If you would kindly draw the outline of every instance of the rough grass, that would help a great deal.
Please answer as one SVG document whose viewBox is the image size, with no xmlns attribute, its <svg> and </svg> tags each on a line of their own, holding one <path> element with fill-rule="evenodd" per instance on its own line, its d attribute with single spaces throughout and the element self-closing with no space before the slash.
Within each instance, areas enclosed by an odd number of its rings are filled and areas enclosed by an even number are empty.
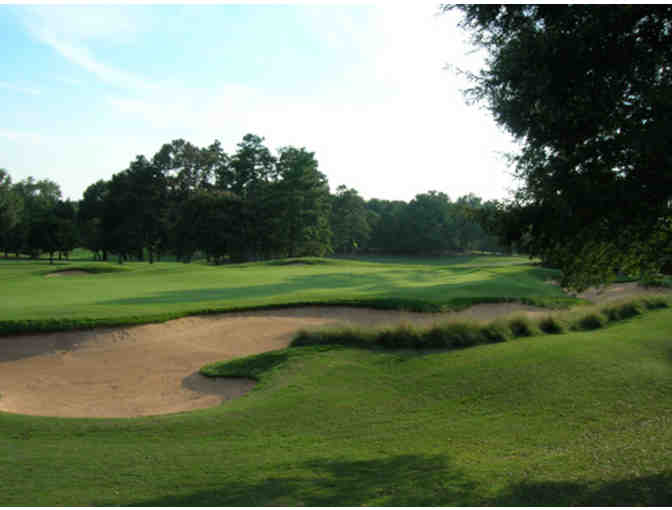
<svg viewBox="0 0 672 510">
<path fill-rule="evenodd" d="M 601 307 L 589 307 L 569 312 L 561 312 L 536 319 L 520 316 L 497 320 L 488 324 L 467 321 L 438 324 L 428 328 L 419 328 L 406 325 L 385 329 L 367 329 L 346 327 L 299 331 L 292 342 L 291 346 L 322 345 L 341 345 L 366 348 L 420 349 L 431 348 L 447 349 L 468 347 L 483 344 L 502 342 L 507 340 L 546 334 L 558 334 L 568 331 L 589 331 L 599 329 L 609 324 L 638 316 L 647 311 L 670 307 L 670 301 L 665 298 L 648 298 L 632 300 Z"/>
</svg>

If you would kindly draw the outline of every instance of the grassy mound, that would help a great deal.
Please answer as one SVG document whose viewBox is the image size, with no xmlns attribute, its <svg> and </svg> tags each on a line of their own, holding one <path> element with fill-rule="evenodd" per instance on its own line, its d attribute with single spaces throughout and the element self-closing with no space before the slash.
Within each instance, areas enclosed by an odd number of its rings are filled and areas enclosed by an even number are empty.
<svg viewBox="0 0 672 510">
<path fill-rule="evenodd" d="M 375 347 L 424 349 L 429 348 L 446 349 L 467 347 L 484 344 L 500 342 L 515 338 L 528 337 L 543 334 L 556 334 L 568 331 L 589 331 L 601 328 L 608 324 L 640 315 L 646 311 L 670 307 L 670 302 L 664 298 L 648 298 L 613 304 L 600 309 L 592 307 L 585 311 L 574 311 L 567 314 L 557 314 L 534 320 L 524 316 L 501 319 L 486 325 L 470 322 L 452 322 L 423 329 L 405 325 L 390 329 L 336 328 L 299 332 L 292 342 L 291 346 L 322 345 L 342 345 L 354 347 L 371 348 Z"/>
<path fill-rule="evenodd" d="M 307 305 L 354 306 L 429 312 L 463 309 L 474 304 L 517 301 L 552 308 L 566 308 L 582 301 L 564 295 L 560 289 L 545 282 L 556 272 L 532 265 L 523 257 L 476 256 L 435 258 L 430 265 L 421 265 L 415 259 L 396 257 L 388 262 L 365 260 L 306 258 L 214 266 L 198 263 L 187 264 L 167 262 L 153 264 L 133 262 L 120 265 L 108 262 L 57 262 L 52 266 L 45 260 L 0 260 L 0 279 L 5 295 L 12 296 L 0 308 L 0 336 L 21 332 L 53 331 L 160 321 L 190 315 Z M 96 274 L 95 278 L 51 278 L 45 283 L 45 274 L 63 270 L 78 270 Z"/>
<path fill-rule="evenodd" d="M 7 506 L 104 505 L 201 506 L 669 506 L 672 481 L 672 369 L 670 358 L 672 310 L 651 311 L 594 331 L 572 331 L 431 354 L 416 350 L 356 349 L 332 345 L 297 347 L 205 367 L 204 374 L 253 377 L 260 382 L 250 394 L 214 408 L 189 413 L 132 419 L 56 419 L 0 414 L 0 444 L 5 462 L 0 462 L 0 499 Z M 508 321 L 488 325 L 491 338 L 505 339 Z M 455 330 L 466 339 L 472 332 Z"/>
</svg>

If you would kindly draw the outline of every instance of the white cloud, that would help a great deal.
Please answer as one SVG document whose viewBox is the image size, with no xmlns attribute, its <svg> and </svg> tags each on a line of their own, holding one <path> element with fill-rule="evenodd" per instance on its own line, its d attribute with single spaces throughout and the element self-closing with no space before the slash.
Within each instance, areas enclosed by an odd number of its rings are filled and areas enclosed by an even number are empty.
<svg viewBox="0 0 672 510">
<path fill-rule="evenodd" d="M 129 89 L 152 89 L 158 87 L 142 77 L 114 67 L 98 60 L 87 46 L 89 42 L 101 40 L 119 45 L 133 42 L 139 31 L 138 25 L 147 20 L 135 6 L 125 8 L 99 5 L 95 6 L 39 6 L 29 7 L 20 12 L 25 24 L 34 37 L 51 47 L 63 57 L 93 74 L 106 83 Z M 141 15 L 137 17 L 131 17 L 131 12 Z"/>
<path fill-rule="evenodd" d="M 469 85 L 464 79 L 442 68 L 447 63 L 475 71 L 482 61 L 482 55 L 467 55 L 466 35 L 456 30 L 455 15 L 435 16 L 435 6 L 387 5 L 372 11 L 363 26 L 343 14 L 324 35 L 339 49 L 340 37 L 350 37 L 361 46 L 361 56 L 369 66 L 344 69 L 342 82 L 304 98 L 264 92 L 235 82 L 211 90 L 156 86 L 141 77 L 98 61 L 85 42 L 104 37 L 122 44 L 136 36 L 138 30 L 133 21 L 119 21 L 119 30 L 102 26 L 99 17 L 67 21 L 60 11 L 56 18 L 32 20 L 33 32 L 59 53 L 107 83 L 116 85 L 127 91 L 107 98 L 108 112 L 124 118 L 138 136 L 108 134 L 99 139 L 87 138 L 85 152 L 81 138 L 68 149 L 68 144 L 44 141 L 44 153 L 49 155 L 60 182 L 77 179 L 75 184 L 63 186 L 66 194 L 78 199 L 76 190 L 124 168 L 136 154 L 154 155 L 162 143 L 181 137 L 203 147 L 218 138 L 230 153 L 247 131 L 264 136 L 270 149 L 292 144 L 314 151 L 334 190 L 341 183 L 357 189 L 366 197 L 410 200 L 415 194 L 434 189 L 447 192 L 453 199 L 472 191 L 487 199 L 503 197 L 512 183 L 504 161 L 497 153 L 516 149 L 509 136 L 502 132 L 485 111 L 466 106 L 460 90 Z M 83 168 L 84 160 L 88 170 L 75 175 L 72 169 Z M 16 134 L 4 137 L 18 143 L 22 138 Z M 319 21 L 320 27 L 330 25 L 324 15 Z M 73 33 L 55 26 L 62 21 Z"/>
<path fill-rule="evenodd" d="M 45 32 L 40 35 L 41 40 L 49 45 L 64 57 L 94 74 L 103 81 L 109 84 L 121 86 L 130 89 L 149 89 L 156 88 L 157 86 L 140 77 L 133 74 L 107 65 L 97 60 L 87 48 L 64 41 L 58 39 L 48 33 Z"/>
</svg>

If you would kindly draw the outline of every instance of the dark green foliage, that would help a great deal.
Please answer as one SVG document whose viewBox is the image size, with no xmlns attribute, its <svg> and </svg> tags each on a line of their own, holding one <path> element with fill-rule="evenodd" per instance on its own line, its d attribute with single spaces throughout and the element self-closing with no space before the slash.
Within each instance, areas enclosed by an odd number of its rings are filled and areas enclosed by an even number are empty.
<svg viewBox="0 0 672 510">
<path fill-rule="evenodd" d="M 512 334 L 510 329 L 504 321 L 496 321 L 484 326 L 482 326 L 480 330 L 482 337 L 487 343 L 494 343 L 506 341 L 510 339 Z"/>
<path fill-rule="evenodd" d="M 601 313 L 606 316 L 609 321 L 619 321 L 639 315 L 643 313 L 644 305 L 642 302 L 637 302 L 633 301 L 633 302 L 602 308 Z"/>
<path fill-rule="evenodd" d="M 550 316 L 541 320 L 538 325 L 540 331 L 547 334 L 556 334 L 563 333 L 565 330 L 564 326 L 561 321 L 554 317 Z"/>
<path fill-rule="evenodd" d="M 371 231 L 372 213 L 367 210 L 366 203 L 355 189 L 350 189 L 342 185 L 337 188 L 336 195 L 332 197 L 331 218 L 330 220 L 333 234 L 333 242 L 334 252 L 340 254 L 354 254 L 367 247 Z"/>
<path fill-rule="evenodd" d="M 514 337 L 525 337 L 534 335 L 535 331 L 531 320 L 525 317 L 519 317 L 509 320 L 508 323 L 509 327 Z"/>
<path fill-rule="evenodd" d="M 650 310 L 657 309 L 667 308 L 670 306 L 668 300 L 662 298 L 646 298 L 642 300 L 642 302 L 646 308 Z"/>
<path fill-rule="evenodd" d="M 405 348 L 417 346 L 420 342 L 420 334 L 412 325 L 402 325 L 392 329 L 384 330 L 377 335 L 375 342 L 387 348 Z"/>
<path fill-rule="evenodd" d="M 670 146 L 672 142 L 672 7 L 657 5 L 477 5 L 458 5 L 465 15 L 462 25 L 472 32 L 475 43 L 489 52 L 486 68 L 473 77 L 476 86 L 469 91 L 470 98 L 486 102 L 496 121 L 523 143 L 522 152 L 514 158 L 518 176 L 524 183 L 511 203 L 501 208 L 502 215 L 494 218 L 494 229 L 508 243 L 517 243 L 552 267 L 563 269 L 562 285 L 580 290 L 607 281 L 619 272 L 634 275 L 654 274 L 669 259 L 672 252 L 672 183 Z"/>
<path fill-rule="evenodd" d="M 331 253 L 331 230 L 329 222 L 331 208 L 328 181 L 326 176 L 318 170 L 318 163 L 313 153 L 303 148 L 285 147 L 280 149 L 280 154 L 277 164 L 278 179 L 269 190 L 268 202 L 273 212 L 274 227 L 273 232 L 276 248 L 288 257 L 307 256 L 322 256 Z"/>
<path fill-rule="evenodd" d="M 607 319 L 605 316 L 600 313 L 591 313 L 584 316 L 577 320 L 572 326 L 572 330 L 583 330 L 588 331 L 597 329 L 601 328 L 606 325 Z"/>
</svg>

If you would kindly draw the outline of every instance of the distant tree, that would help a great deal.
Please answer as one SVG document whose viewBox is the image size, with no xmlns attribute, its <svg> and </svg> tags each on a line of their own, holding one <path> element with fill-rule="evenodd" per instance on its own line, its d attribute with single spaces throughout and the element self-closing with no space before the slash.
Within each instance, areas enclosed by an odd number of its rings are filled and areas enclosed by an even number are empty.
<svg viewBox="0 0 672 510">
<path fill-rule="evenodd" d="M 285 147 L 280 149 L 280 154 L 277 165 L 279 180 L 273 190 L 275 211 L 278 221 L 277 226 L 286 244 L 286 252 L 289 257 L 312 255 L 322 256 L 331 252 L 331 231 L 329 223 L 330 207 L 330 198 L 327 177 L 318 170 L 318 163 L 313 153 L 303 148 Z"/>
<path fill-rule="evenodd" d="M 228 191 L 231 191 L 241 198 L 247 198 L 248 193 L 252 191 L 254 184 L 262 181 L 269 182 L 277 176 L 276 165 L 276 159 L 264 144 L 264 138 L 251 134 L 246 134 L 238 145 L 238 150 L 232 157 L 228 166 L 228 175 L 222 171 L 220 178 L 222 184 L 228 180 Z"/>
<path fill-rule="evenodd" d="M 24 252 L 34 258 L 38 257 L 41 251 L 46 248 L 50 249 L 55 242 L 51 241 L 52 232 L 48 230 L 51 220 L 50 216 L 53 209 L 61 197 L 60 187 L 53 181 L 46 179 L 37 181 L 31 176 L 13 185 L 13 190 L 18 194 L 23 205 L 23 212 L 20 219 L 13 232 L 14 247 L 17 253 Z"/>
<path fill-rule="evenodd" d="M 406 250 L 411 253 L 438 254 L 455 248 L 455 243 L 451 232 L 454 219 L 452 215 L 452 205 L 450 199 L 445 193 L 433 191 L 427 193 L 419 194 L 409 203 L 403 216 Z"/>
<path fill-rule="evenodd" d="M 368 245 L 369 250 L 380 253 L 388 253 L 393 254 L 406 252 L 409 248 L 406 242 L 405 235 L 404 217 L 408 204 L 403 201 L 392 201 L 377 199 L 373 198 L 366 202 L 366 206 L 369 213 L 369 222 L 372 227 Z"/>
<path fill-rule="evenodd" d="M 109 182 L 104 180 L 100 180 L 95 183 L 87 187 L 79 204 L 77 219 L 80 236 L 80 241 L 82 245 L 94 253 L 94 257 L 103 260 L 107 260 L 107 251 L 105 241 L 105 236 L 103 230 L 103 220 L 105 209 L 105 203 L 109 188 Z"/>
<path fill-rule="evenodd" d="M 13 188 L 11 178 L 8 172 L 4 169 L 0 169 L 0 246 L 5 252 L 6 257 L 13 246 L 12 234 L 15 228 L 20 221 L 23 210 L 23 203 L 21 197 Z"/>
<path fill-rule="evenodd" d="M 180 260 L 189 262 L 196 251 L 200 251 L 206 255 L 207 260 L 217 264 L 223 263 L 227 256 L 236 258 L 240 250 L 241 232 L 241 223 L 240 219 L 242 206 L 240 198 L 230 192 L 213 190 L 215 191 L 198 191 L 180 205 L 180 218 L 176 226 L 178 253 Z"/>
<path fill-rule="evenodd" d="M 58 252 L 59 260 L 63 257 L 68 258 L 70 253 L 76 246 L 79 240 L 77 225 L 77 209 L 76 204 L 69 200 L 64 201 L 58 201 L 51 212 L 55 218 L 55 231 L 54 233 Z"/>
<path fill-rule="evenodd" d="M 481 4 L 457 6 L 464 14 L 463 26 L 472 32 L 475 43 L 490 53 L 485 68 L 477 75 L 469 96 L 486 104 L 498 122 L 523 143 L 522 152 L 515 158 L 517 173 L 524 183 L 509 207 L 509 218 L 521 221 L 516 228 L 509 229 L 510 236 L 517 231 L 518 242 L 526 235 L 529 252 L 563 269 L 562 284 L 578 290 L 604 282 L 619 271 L 635 275 L 656 272 L 672 252 L 672 171 L 671 150 L 672 138 L 672 5 L 509 5 Z"/>
<path fill-rule="evenodd" d="M 333 233 L 333 246 L 336 253 L 350 254 L 358 252 L 366 247 L 371 232 L 370 219 L 364 200 L 355 189 L 349 189 L 342 185 L 337 188 L 336 193 L 332 198 L 331 224 Z"/>
</svg>

